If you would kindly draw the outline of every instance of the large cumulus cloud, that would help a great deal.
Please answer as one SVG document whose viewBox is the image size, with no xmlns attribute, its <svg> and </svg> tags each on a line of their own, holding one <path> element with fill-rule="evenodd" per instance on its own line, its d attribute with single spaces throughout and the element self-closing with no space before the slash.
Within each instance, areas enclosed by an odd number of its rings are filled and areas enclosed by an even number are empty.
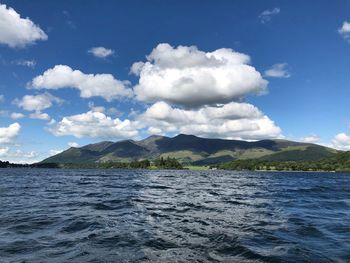
<svg viewBox="0 0 350 263">
<path fill-rule="evenodd" d="M 206 106 L 198 110 L 190 110 L 175 108 L 164 102 L 157 102 L 149 108 L 137 118 L 139 123 L 146 123 L 149 128 L 150 133 L 164 134 L 168 132 L 192 134 L 207 137 L 215 137 L 235 139 L 253 139 L 274 138 L 281 137 L 281 129 L 270 119 L 254 106 L 247 103 L 242 103 L 232 102 L 219 107 Z"/>
<path fill-rule="evenodd" d="M 36 77 L 27 85 L 35 89 L 49 89 L 74 88 L 80 90 L 80 96 L 83 98 L 88 98 L 98 96 L 102 97 L 108 101 L 112 101 L 121 97 L 132 97 L 132 90 L 128 88 L 129 82 L 127 81 L 121 81 L 115 78 L 110 74 L 86 74 L 78 70 L 74 70 L 70 67 L 65 65 L 57 65 L 50 69 L 46 70 L 43 74 Z"/>
<path fill-rule="evenodd" d="M 16 47 L 23 47 L 29 44 L 32 44 L 39 40 L 47 40 L 47 36 L 43 30 L 38 26 L 33 23 L 29 18 L 21 18 L 20 15 L 14 9 L 3 4 L 0 4 L 0 44 L 5 44 L 13 48 Z"/>
<path fill-rule="evenodd" d="M 0 127 L 0 143 L 10 143 L 14 141 L 14 140 L 18 135 L 21 129 L 21 125 L 18 123 L 15 123 L 11 124 L 7 127 Z"/>
<path fill-rule="evenodd" d="M 48 129 L 56 136 L 65 136 L 69 135 L 74 136 L 79 138 L 84 137 L 112 139 L 117 140 L 115 139 L 133 138 L 138 135 L 138 131 L 129 120 L 114 119 L 108 116 L 101 112 L 92 111 L 88 111 L 88 112 L 80 114 L 65 117 L 60 121 Z"/>
<path fill-rule="evenodd" d="M 58 104 L 62 103 L 63 100 L 48 93 L 42 93 L 44 94 L 34 95 L 26 95 L 21 99 L 14 99 L 13 103 L 27 111 L 35 111 L 39 112 L 45 109 L 50 108 L 53 104 L 54 103 L 58 103 Z"/>
<path fill-rule="evenodd" d="M 198 50 L 196 46 L 179 46 L 175 48 L 167 44 L 159 44 L 147 57 L 147 62 L 138 62 L 133 64 L 131 71 L 135 74 L 139 76 L 139 83 L 134 87 L 134 91 L 138 100 L 148 102 L 164 101 L 173 104 L 189 107 L 196 107 L 221 103 L 225 103 L 239 100 L 249 94 L 259 94 L 265 92 L 268 83 L 254 67 L 250 65 L 250 56 L 236 52 L 231 49 L 222 48 L 211 52 L 206 52 Z"/>
</svg>

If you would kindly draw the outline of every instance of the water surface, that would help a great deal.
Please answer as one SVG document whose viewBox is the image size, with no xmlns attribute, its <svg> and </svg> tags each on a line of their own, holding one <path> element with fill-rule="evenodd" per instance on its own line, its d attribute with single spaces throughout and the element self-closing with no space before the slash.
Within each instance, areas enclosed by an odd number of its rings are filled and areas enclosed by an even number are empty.
<svg viewBox="0 0 350 263">
<path fill-rule="evenodd" d="M 168 171 L 124 170 L 0 169 L 0 262 L 321 262 L 350 262 L 350 174 L 332 173 L 279 173 L 211 171 Z"/>
</svg>

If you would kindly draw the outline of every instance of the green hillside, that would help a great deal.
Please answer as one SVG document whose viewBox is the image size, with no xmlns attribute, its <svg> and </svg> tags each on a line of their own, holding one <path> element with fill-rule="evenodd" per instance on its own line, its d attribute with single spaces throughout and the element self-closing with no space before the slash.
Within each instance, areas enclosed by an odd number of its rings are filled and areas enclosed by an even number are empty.
<svg viewBox="0 0 350 263">
<path fill-rule="evenodd" d="M 230 170 L 266 170 L 289 171 L 343 171 L 350 172 L 350 152 L 338 152 L 332 156 L 318 160 L 303 161 L 277 161 L 257 159 L 243 160 L 235 160 L 228 162 L 220 164 L 217 167 L 221 169 Z"/>
<path fill-rule="evenodd" d="M 314 161 L 329 157 L 331 157 L 338 151 L 336 151 L 332 149 L 321 146 L 315 145 L 310 145 L 312 146 L 300 147 L 293 147 L 280 152 L 275 153 L 261 157 L 260 159 L 270 161 Z"/>
<path fill-rule="evenodd" d="M 56 155 L 50 157 L 42 161 L 42 163 L 86 163 L 95 162 L 98 158 L 98 152 L 87 150 L 83 148 L 79 148 L 71 147 L 71 148 Z"/>
</svg>

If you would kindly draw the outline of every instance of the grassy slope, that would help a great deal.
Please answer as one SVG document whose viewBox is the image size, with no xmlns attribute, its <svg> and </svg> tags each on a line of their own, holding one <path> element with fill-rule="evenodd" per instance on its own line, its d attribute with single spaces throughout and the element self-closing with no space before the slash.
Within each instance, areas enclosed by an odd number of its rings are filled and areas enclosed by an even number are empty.
<svg viewBox="0 0 350 263">
<path fill-rule="evenodd" d="M 314 145 L 316 146 L 302 147 L 291 147 L 281 152 L 276 153 L 261 157 L 260 159 L 262 160 L 273 161 L 314 161 L 319 160 L 324 158 L 328 158 L 334 156 L 337 152 L 332 149 Z"/>
<path fill-rule="evenodd" d="M 225 156 L 213 157 L 207 158 L 195 161 L 196 162 L 192 162 L 192 165 L 202 166 L 205 165 L 211 165 L 221 163 L 227 162 L 235 159 L 233 157 L 229 155 L 223 155 Z"/>
<path fill-rule="evenodd" d="M 98 155 L 96 153 L 89 150 L 81 149 L 72 147 L 65 151 L 57 155 L 48 158 L 43 161 L 45 163 L 52 163 L 50 162 L 58 163 L 89 163 L 94 162 L 98 159 Z M 84 162 L 81 162 L 81 160 L 84 160 Z"/>
<path fill-rule="evenodd" d="M 185 162 L 191 162 L 203 159 L 204 157 L 205 159 L 205 155 L 198 153 L 193 152 L 188 150 L 185 150 L 181 151 L 177 151 L 162 153 L 160 156 L 160 157 L 167 158 L 167 157 L 174 158 L 180 161 Z"/>
</svg>

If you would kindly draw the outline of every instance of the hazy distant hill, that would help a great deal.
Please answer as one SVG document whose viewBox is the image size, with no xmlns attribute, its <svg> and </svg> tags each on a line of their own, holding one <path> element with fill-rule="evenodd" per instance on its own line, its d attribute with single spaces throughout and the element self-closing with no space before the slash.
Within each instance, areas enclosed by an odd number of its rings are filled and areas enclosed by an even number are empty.
<svg viewBox="0 0 350 263">
<path fill-rule="evenodd" d="M 106 141 L 77 148 L 72 147 L 63 152 L 43 160 L 44 163 L 74 163 L 78 164 L 85 163 L 97 162 L 120 161 L 125 162 L 134 160 L 149 159 L 154 159 L 158 157 L 165 157 L 169 156 L 177 159 L 183 163 L 191 163 L 199 165 L 214 164 L 228 161 L 236 159 L 261 159 L 273 161 L 298 161 L 302 160 L 306 161 L 317 160 L 328 157 L 332 157 L 337 151 L 320 145 L 283 140 L 263 140 L 251 142 L 236 140 L 212 139 L 196 137 L 197 136 L 180 134 L 172 138 L 163 136 L 152 136 L 140 141 L 127 140 L 115 142 Z"/>
</svg>

